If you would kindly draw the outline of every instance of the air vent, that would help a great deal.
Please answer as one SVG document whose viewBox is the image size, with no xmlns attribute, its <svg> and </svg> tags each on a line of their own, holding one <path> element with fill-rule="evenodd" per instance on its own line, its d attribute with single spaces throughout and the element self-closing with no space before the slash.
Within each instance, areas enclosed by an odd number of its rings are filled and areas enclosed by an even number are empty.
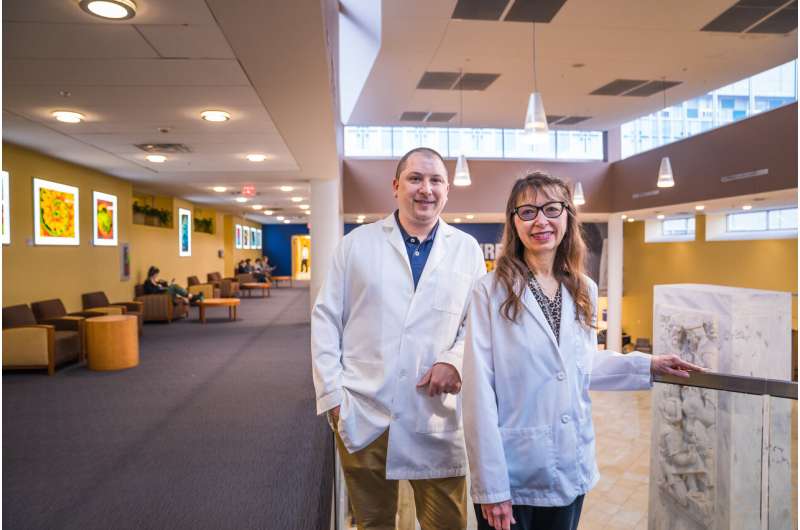
<svg viewBox="0 0 800 530">
<path fill-rule="evenodd" d="M 624 93 L 624 96 L 647 97 L 683 83 L 679 81 L 667 81 L 657 80 L 655 81 L 651 81 L 628 92 Z"/>
<path fill-rule="evenodd" d="M 431 112 L 425 121 L 428 122 L 436 122 L 441 123 L 448 122 L 457 114 L 452 112 Z"/>
<path fill-rule="evenodd" d="M 454 19 L 477 20 L 495 21 L 499 20 L 510 0 L 458 0 L 451 16 Z"/>
<path fill-rule="evenodd" d="M 590 93 L 592 95 L 610 95 L 614 96 L 619 95 L 632 89 L 647 83 L 647 80 L 617 79 L 597 89 Z"/>
<path fill-rule="evenodd" d="M 797 27 L 797 2 L 794 2 L 783 9 L 779 9 L 785 2 L 778 0 L 741 0 L 703 27 L 700 31 L 739 33 L 743 32 L 754 33 L 783 34 L 793 30 Z"/>
<path fill-rule="evenodd" d="M 451 88 L 455 84 L 458 79 L 460 74 L 457 72 L 425 72 L 419 82 L 418 81 L 417 89 L 433 89 L 446 90 Z"/>
<path fill-rule="evenodd" d="M 770 171 L 766 168 L 758 170 L 730 175 L 721 177 L 719 182 L 725 183 L 748 179 L 768 175 Z"/>
<path fill-rule="evenodd" d="M 148 153 L 169 154 L 190 153 L 191 149 L 187 146 L 183 144 L 173 143 L 154 143 L 150 144 L 134 144 L 137 148 Z"/>
<path fill-rule="evenodd" d="M 549 23 L 564 5 L 566 0 L 516 0 L 504 19 L 505 21 L 522 22 L 530 22 Z"/>
<path fill-rule="evenodd" d="M 400 120 L 403 121 L 423 121 L 429 113 L 427 112 L 410 111 L 406 111 L 401 115 Z"/>
<path fill-rule="evenodd" d="M 573 116 L 562 119 L 556 124 L 560 126 L 563 125 L 572 125 L 591 119 L 591 117 L 579 116 Z"/>
<path fill-rule="evenodd" d="M 453 87 L 454 90 L 458 90 L 481 91 L 485 90 L 498 78 L 500 74 L 476 73 L 465 73 L 457 83 Z"/>
<path fill-rule="evenodd" d="M 549 125 L 555 124 L 556 123 L 560 120 L 564 118 L 566 116 L 551 115 L 547 115 L 546 118 Z"/>
</svg>

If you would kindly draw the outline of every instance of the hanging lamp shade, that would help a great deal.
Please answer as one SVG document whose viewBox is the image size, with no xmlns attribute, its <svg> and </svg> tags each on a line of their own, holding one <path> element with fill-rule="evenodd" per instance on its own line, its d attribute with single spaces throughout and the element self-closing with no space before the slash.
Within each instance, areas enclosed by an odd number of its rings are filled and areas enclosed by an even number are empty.
<svg viewBox="0 0 800 530">
<path fill-rule="evenodd" d="M 468 163 L 465 156 L 462 154 L 458 156 L 455 173 L 453 183 L 456 186 L 467 186 L 471 185 L 471 180 Z"/>
<path fill-rule="evenodd" d="M 657 187 L 661 188 L 665 188 L 672 187 L 675 185 L 673 174 L 669 157 L 663 157 L 660 164 L 657 183 Z"/>
<path fill-rule="evenodd" d="M 547 134 L 549 131 L 541 94 L 538 92 L 531 92 L 529 99 L 525 121 L 525 131 L 530 134 Z"/>
<path fill-rule="evenodd" d="M 578 206 L 583 205 L 586 203 L 582 185 L 580 182 L 577 182 L 574 188 L 573 193 L 573 203 Z"/>
</svg>

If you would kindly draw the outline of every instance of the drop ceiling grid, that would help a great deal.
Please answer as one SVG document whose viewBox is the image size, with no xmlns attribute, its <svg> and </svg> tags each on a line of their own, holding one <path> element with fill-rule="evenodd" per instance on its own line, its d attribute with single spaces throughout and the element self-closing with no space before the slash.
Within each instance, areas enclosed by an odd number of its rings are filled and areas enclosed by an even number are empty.
<svg viewBox="0 0 800 530">
<path fill-rule="evenodd" d="M 84 59 L 88 58 L 125 59 L 133 58 L 152 59 L 158 58 L 158 54 L 153 49 L 131 25 L 84 24 L 32 23 L 4 22 L 3 27 L 3 59 Z"/>
<path fill-rule="evenodd" d="M 15 21 L 61 23 L 80 23 L 100 25 L 131 25 L 133 21 L 110 22 L 87 14 L 77 7 L 77 0 L 5 0 L 2 7 L 3 21 Z M 170 0 L 166 1 L 137 1 L 136 24 L 214 24 L 215 22 L 204 0 Z"/>
</svg>

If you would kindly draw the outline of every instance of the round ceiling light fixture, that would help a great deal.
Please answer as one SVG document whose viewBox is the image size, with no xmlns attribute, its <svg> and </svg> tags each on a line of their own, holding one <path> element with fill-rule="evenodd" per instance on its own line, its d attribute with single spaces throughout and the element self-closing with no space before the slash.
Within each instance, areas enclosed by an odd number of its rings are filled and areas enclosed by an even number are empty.
<svg viewBox="0 0 800 530">
<path fill-rule="evenodd" d="M 298 203 L 303 201 L 303 198 L 298 196 L 294 196 L 296 197 L 291 197 L 291 201 L 295 203 Z"/>
<path fill-rule="evenodd" d="M 145 158 L 150 162 L 155 163 L 164 163 L 167 159 L 167 157 L 163 155 L 153 154 L 149 155 L 148 154 Z"/>
<path fill-rule="evenodd" d="M 471 220 L 475 218 L 475 215 L 471 214 L 467 214 L 466 217 L 467 219 Z"/>
<path fill-rule="evenodd" d="M 310 206 L 306 204 L 302 204 L 298 206 L 302 210 L 307 210 L 311 207 Z"/>
<path fill-rule="evenodd" d="M 284 192 L 290 192 L 294 190 L 295 189 L 291 186 L 280 186 L 280 188 L 279 189 Z"/>
<path fill-rule="evenodd" d="M 224 122 L 229 120 L 232 118 L 228 112 L 220 110 L 206 110 L 201 113 L 201 118 L 206 121 L 213 122 Z"/>
<path fill-rule="evenodd" d="M 705 208 L 705 206 L 703 205 L 696 205 L 695 208 L 695 210 L 699 211 L 703 211 Z"/>
<path fill-rule="evenodd" d="M 278 216 L 276 218 L 278 221 L 282 221 L 286 218 L 283 216 Z"/>
<path fill-rule="evenodd" d="M 266 215 L 273 215 L 274 212 L 271 210 L 265 210 L 263 213 Z"/>
<path fill-rule="evenodd" d="M 256 204 L 251 206 L 255 210 L 260 210 L 264 207 L 262 206 L 264 205 Z"/>
<path fill-rule="evenodd" d="M 268 158 L 267 155 L 261 154 L 250 154 L 246 155 L 247 160 L 248 160 L 252 162 L 262 162 L 266 160 Z"/>
<path fill-rule="evenodd" d="M 223 186 L 216 186 L 212 188 L 214 192 L 221 193 L 227 191 L 227 188 Z"/>
<path fill-rule="evenodd" d="M 245 197 L 240 197 L 242 196 L 234 198 L 236 199 L 234 200 L 239 203 L 244 203 L 248 201 L 249 200 Z"/>
<path fill-rule="evenodd" d="M 287 219 L 282 222 L 285 224 L 290 224 L 291 222 L 291 221 Z"/>
<path fill-rule="evenodd" d="M 84 115 L 80 113 L 71 111 L 54 111 L 52 114 L 54 118 L 58 121 L 66 123 L 79 123 L 85 119 Z"/>
<path fill-rule="evenodd" d="M 106 19 L 121 20 L 133 18 L 136 14 L 136 4 L 131 0 L 80 0 L 79 5 L 84 11 L 94 16 Z"/>
</svg>

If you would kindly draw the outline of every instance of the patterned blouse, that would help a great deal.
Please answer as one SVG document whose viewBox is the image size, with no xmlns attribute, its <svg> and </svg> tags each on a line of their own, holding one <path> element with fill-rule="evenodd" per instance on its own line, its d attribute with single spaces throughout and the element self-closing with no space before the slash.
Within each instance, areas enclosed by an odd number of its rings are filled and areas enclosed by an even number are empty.
<svg viewBox="0 0 800 530">
<path fill-rule="evenodd" d="M 535 277 L 533 273 L 529 271 L 528 278 L 528 285 L 532 293 L 536 299 L 542 311 L 556 338 L 556 342 L 560 344 L 559 330 L 560 329 L 562 298 L 561 293 L 561 285 L 559 284 L 554 298 L 552 300 L 547 297 Z"/>
</svg>

